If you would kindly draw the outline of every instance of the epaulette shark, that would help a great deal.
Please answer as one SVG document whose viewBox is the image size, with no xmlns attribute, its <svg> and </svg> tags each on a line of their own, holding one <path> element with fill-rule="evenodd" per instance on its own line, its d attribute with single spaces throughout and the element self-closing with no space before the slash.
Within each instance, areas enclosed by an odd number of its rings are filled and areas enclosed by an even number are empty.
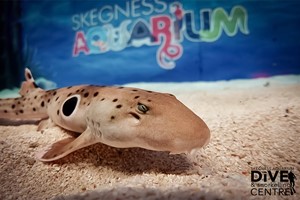
<svg viewBox="0 0 300 200">
<path fill-rule="evenodd" d="M 44 162 L 57 160 L 79 149 L 99 142 L 117 148 L 124 148 L 137 147 L 157 151 L 167 151 L 173 154 L 182 153 L 187 153 L 205 146 L 210 141 L 210 131 L 205 122 L 181 102 L 173 94 L 155 92 L 136 88 L 127 87 L 84 85 L 66 87 L 47 91 L 39 88 L 35 82 L 30 70 L 26 68 L 25 73 L 26 81 L 23 82 L 19 93 L 22 97 L 14 98 L 0 99 L 0 123 L 30 121 L 38 122 L 48 118 L 56 125 L 69 131 L 77 133 L 77 137 L 71 137 L 57 142 L 52 145 L 48 149 L 36 155 L 39 160 Z"/>
</svg>

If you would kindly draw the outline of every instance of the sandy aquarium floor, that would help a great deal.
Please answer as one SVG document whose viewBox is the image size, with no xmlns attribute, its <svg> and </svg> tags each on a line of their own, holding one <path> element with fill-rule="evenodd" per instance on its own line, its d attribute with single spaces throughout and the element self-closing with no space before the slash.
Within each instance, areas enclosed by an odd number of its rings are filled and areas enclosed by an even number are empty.
<svg viewBox="0 0 300 200">
<path fill-rule="evenodd" d="M 35 152 L 52 143 L 67 136 L 58 128 L 48 129 L 42 133 L 36 131 L 37 126 L 33 125 L 7 126 L 0 126 L 0 199 L 84 199 L 88 200 L 95 199 L 232 199 L 300 199 L 300 76 L 287 76 L 264 79 L 209 83 L 161 84 L 136 84 L 132 86 L 162 91 L 171 92 L 205 121 L 211 130 L 211 141 L 207 147 L 192 154 L 169 155 L 165 152 L 155 152 L 137 148 L 125 149 L 117 149 L 101 144 L 97 144 L 77 151 L 58 161 L 50 163 L 43 163 L 35 160 L 34 156 Z M 295 188 L 297 193 L 292 196 L 284 196 L 276 194 L 264 196 L 251 196 L 251 168 L 264 166 L 275 168 L 292 168 L 297 178 Z"/>
</svg>

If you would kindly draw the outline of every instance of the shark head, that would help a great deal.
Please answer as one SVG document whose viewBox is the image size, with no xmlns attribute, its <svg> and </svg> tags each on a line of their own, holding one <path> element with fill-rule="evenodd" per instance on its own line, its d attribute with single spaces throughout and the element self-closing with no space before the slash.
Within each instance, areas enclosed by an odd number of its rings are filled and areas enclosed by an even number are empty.
<svg viewBox="0 0 300 200">
<path fill-rule="evenodd" d="M 124 88 L 108 96 L 100 103 L 94 104 L 87 113 L 88 126 L 90 126 L 99 141 L 108 145 L 121 148 L 132 147 L 141 147 L 147 149 L 159 151 L 168 151 L 172 153 L 178 153 L 189 152 L 194 149 L 203 147 L 210 141 L 210 131 L 204 121 L 178 100 L 171 94 L 153 92 L 151 91 L 139 90 L 132 88 Z"/>
</svg>

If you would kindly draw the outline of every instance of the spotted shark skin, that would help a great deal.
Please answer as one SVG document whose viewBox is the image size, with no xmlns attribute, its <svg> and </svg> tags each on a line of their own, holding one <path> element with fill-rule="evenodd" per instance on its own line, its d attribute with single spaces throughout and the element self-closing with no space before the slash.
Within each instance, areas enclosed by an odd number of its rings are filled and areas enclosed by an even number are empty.
<svg viewBox="0 0 300 200">
<path fill-rule="evenodd" d="M 57 126 L 72 132 L 78 133 L 79 137 L 70 137 L 57 142 L 51 145 L 46 149 L 37 153 L 37 159 L 44 162 L 54 161 L 63 157 L 70 153 L 87 146 L 100 142 L 113 147 L 122 148 L 137 147 L 157 151 L 167 151 L 173 154 L 190 152 L 206 145 L 210 139 L 210 130 L 203 120 L 195 114 L 177 99 L 174 95 L 127 87 L 100 86 L 86 85 L 73 86 L 46 91 L 38 87 L 35 83 L 30 70 L 26 68 L 25 73 L 26 81 L 23 82 L 19 93 L 22 97 L 16 98 L 0 99 L 0 123 L 4 124 L 9 123 L 37 122 L 48 118 Z"/>
</svg>

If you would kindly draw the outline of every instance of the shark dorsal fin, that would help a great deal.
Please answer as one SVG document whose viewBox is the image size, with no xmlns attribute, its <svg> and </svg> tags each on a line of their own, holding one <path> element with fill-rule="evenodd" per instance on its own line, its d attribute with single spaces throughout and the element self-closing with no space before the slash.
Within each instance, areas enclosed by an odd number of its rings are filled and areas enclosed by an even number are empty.
<svg viewBox="0 0 300 200">
<path fill-rule="evenodd" d="M 40 89 L 41 90 L 41 88 L 39 88 L 37 84 L 36 84 L 31 72 L 28 68 L 25 68 L 25 80 L 26 81 L 22 82 L 21 88 L 19 92 L 20 95 L 23 96 L 24 96 L 29 93 L 37 89 Z"/>
</svg>

